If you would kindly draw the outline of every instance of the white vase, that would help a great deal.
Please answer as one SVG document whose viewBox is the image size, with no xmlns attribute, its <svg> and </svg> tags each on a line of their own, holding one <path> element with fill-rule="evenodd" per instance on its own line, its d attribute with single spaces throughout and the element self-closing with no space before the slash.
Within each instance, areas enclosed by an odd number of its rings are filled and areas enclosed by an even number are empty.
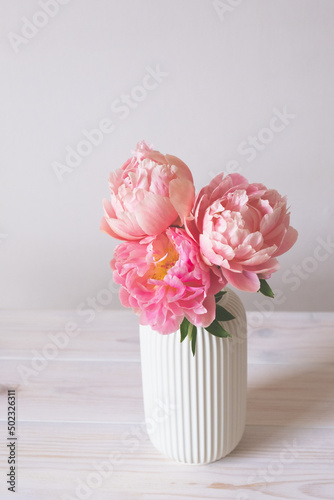
<svg viewBox="0 0 334 500">
<path fill-rule="evenodd" d="M 147 431 L 153 444 L 161 453 L 177 462 L 192 464 L 206 464 L 220 459 L 230 453 L 240 441 L 245 427 L 247 380 L 247 330 L 245 310 L 238 296 L 229 289 L 220 302 L 236 319 L 221 324 L 233 337 L 223 339 L 215 337 L 202 328 L 198 328 L 195 358 L 192 354 L 188 337 L 180 344 L 180 331 L 167 335 L 162 335 L 154 331 L 148 326 L 140 326 L 140 345 L 144 406 Z"/>
</svg>

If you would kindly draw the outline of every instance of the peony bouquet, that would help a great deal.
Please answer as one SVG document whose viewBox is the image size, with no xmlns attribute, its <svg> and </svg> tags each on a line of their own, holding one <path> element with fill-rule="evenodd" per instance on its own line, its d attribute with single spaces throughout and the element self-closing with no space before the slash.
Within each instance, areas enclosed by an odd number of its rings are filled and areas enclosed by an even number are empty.
<svg viewBox="0 0 334 500">
<path fill-rule="evenodd" d="M 162 334 L 169 334 L 180 329 L 182 342 L 188 335 L 195 355 L 197 327 L 202 327 L 217 337 L 230 336 L 221 323 L 235 318 L 219 302 L 228 283 L 241 290 L 262 293 L 273 298 L 273 293 L 266 280 L 279 268 L 277 257 L 289 250 L 297 240 L 297 231 L 291 226 L 286 197 L 282 197 L 276 190 L 266 188 L 263 184 L 255 183 L 250 184 L 245 177 L 237 173 L 227 175 L 219 174 L 195 196 L 195 191 L 192 174 L 186 164 L 176 157 L 156 151 L 144 142 L 139 143 L 131 158 L 108 179 L 112 199 L 104 201 L 104 216 L 101 223 L 101 230 L 113 237 L 124 241 L 115 248 L 111 265 L 114 281 L 121 286 L 119 294 L 122 305 L 133 309 L 142 325 L 150 325 L 152 329 Z"/>
</svg>

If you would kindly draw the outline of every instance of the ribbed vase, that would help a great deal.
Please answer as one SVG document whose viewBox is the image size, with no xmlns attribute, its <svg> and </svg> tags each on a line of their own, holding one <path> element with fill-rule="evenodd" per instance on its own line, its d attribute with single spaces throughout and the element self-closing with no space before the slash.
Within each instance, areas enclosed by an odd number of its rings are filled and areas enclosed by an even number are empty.
<svg viewBox="0 0 334 500">
<path fill-rule="evenodd" d="M 224 339 L 215 337 L 202 328 L 198 328 L 195 357 L 193 357 L 188 339 L 180 343 L 180 331 L 167 335 L 162 335 L 154 331 L 148 326 L 140 326 L 140 338 L 141 360 L 144 405 L 147 430 L 153 444 L 161 453 L 178 462 L 190 464 L 206 464 L 221 459 L 232 451 L 241 439 L 245 427 L 247 380 L 247 330 L 245 310 L 238 296 L 229 289 L 220 302 L 226 309 L 234 315 L 236 319 L 221 324 L 233 337 Z"/>
</svg>

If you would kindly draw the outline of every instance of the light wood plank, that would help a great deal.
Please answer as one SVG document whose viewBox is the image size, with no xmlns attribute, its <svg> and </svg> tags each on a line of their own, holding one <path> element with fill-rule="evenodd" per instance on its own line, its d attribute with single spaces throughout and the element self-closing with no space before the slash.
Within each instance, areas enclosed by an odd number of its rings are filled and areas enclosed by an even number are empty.
<svg viewBox="0 0 334 500">
<path fill-rule="evenodd" d="M 92 318 L 88 317 L 82 318 L 72 311 L 46 311 L 36 312 L 30 311 L 6 312 L 2 311 L 0 315 L 0 359 L 13 358 L 30 358 L 34 356 L 33 350 L 42 351 L 49 344 L 59 345 L 57 359 L 73 359 L 118 360 L 122 359 L 139 360 L 139 329 L 137 316 L 127 311 L 103 311 L 92 313 Z M 76 325 L 77 334 L 72 336 L 67 333 L 66 327 L 70 322 Z"/>
<path fill-rule="evenodd" d="M 140 362 L 111 362 L 54 360 L 49 362 L 45 369 L 37 375 L 30 378 L 27 385 L 23 384 L 19 371 L 23 365 L 29 367 L 27 361 L 13 360 L 1 360 L 0 375 L 3 387 L 18 386 L 18 396 L 21 409 L 20 418 L 24 420 L 42 420 L 116 422 L 124 421 L 137 422 L 143 420 L 143 411 Z M 247 424 L 307 426 L 322 427 L 333 427 L 334 403 L 334 365 L 327 363 L 313 363 L 301 365 L 282 365 L 277 364 L 249 364 L 248 369 L 248 399 Z"/>
<path fill-rule="evenodd" d="M 15 312 L 0 312 L 0 359 L 17 358 L 31 358 L 33 349 L 40 351 L 48 344 L 56 342 L 54 335 L 64 333 L 67 322 L 75 322 L 81 330 L 79 334 L 71 338 L 65 347 L 59 349 L 57 359 L 138 360 L 140 356 L 139 349 L 138 318 L 129 311 L 101 311 L 96 313 L 93 320 L 87 322 L 72 311 L 35 312 L 31 311 Z M 257 328 L 251 327 L 258 321 L 258 313 L 248 312 L 248 363 L 294 363 L 331 362 L 334 358 L 334 313 L 276 313 L 261 317 L 261 324 Z"/>
<path fill-rule="evenodd" d="M 0 312 L 0 347 L 0 427 L 6 435 L 6 393 L 8 386 L 17 386 L 19 454 L 19 490 L 15 497 L 19 500 L 60 500 L 65 493 L 74 499 L 77 480 L 85 481 L 100 463 L 109 460 L 111 454 L 120 453 L 120 461 L 114 463 L 114 471 L 91 496 L 100 500 L 111 499 L 151 499 L 220 498 L 245 500 L 278 499 L 334 499 L 334 355 L 334 313 L 279 313 L 263 316 L 259 327 L 249 327 L 248 405 L 246 432 L 237 448 L 225 459 L 207 466 L 187 466 L 176 464 L 161 456 L 150 443 L 144 427 L 137 318 L 128 311 L 102 311 L 89 323 L 72 311 L 51 312 Z M 61 331 L 66 323 L 80 319 L 81 332 L 63 349 L 59 349 L 54 359 L 25 385 L 18 370 L 20 366 L 32 367 L 33 349 L 41 352 L 50 341 L 49 335 Z M 1 475 L 6 469 L 6 446 L 0 448 Z M 296 452 L 291 463 L 284 462 L 287 446 Z M 0 498 L 13 498 L 6 490 L 4 481 L 0 481 Z"/>
<path fill-rule="evenodd" d="M 94 490 L 94 497 L 100 500 L 131 498 L 196 498 L 200 499 L 219 498 L 247 498 L 254 499 L 284 498 L 294 500 L 309 498 L 331 498 L 333 491 L 334 430 L 305 428 L 297 429 L 268 426 L 248 426 L 238 447 L 226 458 L 206 466 L 188 466 L 175 463 L 159 454 L 151 444 L 142 426 L 57 423 L 21 423 L 19 430 L 19 499 L 30 500 L 60 499 L 66 493 L 75 497 L 75 489 L 79 481 L 87 484 L 90 474 L 100 469 L 103 462 L 111 471 L 109 477 L 97 479 L 100 486 Z M 6 458 L 3 447 L 0 451 L 1 463 Z"/>
<path fill-rule="evenodd" d="M 334 313 L 275 313 L 268 317 L 264 317 L 260 327 L 255 328 L 251 326 L 252 322 L 252 313 L 248 313 L 248 363 L 290 363 L 295 364 L 333 362 L 334 358 Z"/>
<path fill-rule="evenodd" d="M 28 383 L 25 385 L 21 376 L 23 366 L 28 368 L 32 365 L 26 361 L 16 360 L 2 360 L 0 368 L 0 378 L 3 389 L 7 387 L 17 387 L 18 402 L 21 420 L 71 421 L 112 422 L 137 422 L 143 418 L 143 410 L 140 362 L 126 362 L 69 361 L 57 359 L 49 362 L 45 369 L 28 379 Z"/>
<path fill-rule="evenodd" d="M 248 369 L 248 390 L 247 423 L 255 425 L 260 422 L 264 425 L 281 425 L 321 427 L 334 427 L 334 364 L 324 363 L 307 363 L 298 365 L 264 364 L 249 364 Z"/>
</svg>

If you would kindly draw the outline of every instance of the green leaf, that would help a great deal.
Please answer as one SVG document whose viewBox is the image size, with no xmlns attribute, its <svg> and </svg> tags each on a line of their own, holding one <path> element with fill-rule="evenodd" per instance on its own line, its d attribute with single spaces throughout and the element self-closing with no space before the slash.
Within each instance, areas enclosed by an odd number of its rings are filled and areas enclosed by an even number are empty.
<svg viewBox="0 0 334 500">
<path fill-rule="evenodd" d="M 224 308 L 218 304 L 216 306 L 216 320 L 221 321 L 229 321 L 235 319 L 235 317 L 229 312 Z"/>
<path fill-rule="evenodd" d="M 193 325 L 192 324 L 193 328 L 191 342 L 191 347 L 193 356 L 195 356 L 196 345 L 197 333 L 197 327 Z"/>
<path fill-rule="evenodd" d="M 222 296 L 227 292 L 225 291 L 222 291 L 218 292 L 215 296 L 215 300 L 217 304 L 220 300 L 221 300 Z"/>
<path fill-rule="evenodd" d="M 187 336 L 188 334 L 188 329 L 190 324 L 188 320 L 184 317 L 184 318 L 180 326 L 181 340 L 182 343 Z"/>
<path fill-rule="evenodd" d="M 197 327 L 191 323 L 190 323 L 185 317 L 180 326 L 181 340 L 182 343 L 186 337 L 188 337 L 190 342 L 191 342 L 191 349 L 194 356 L 195 354 L 196 345 L 197 331 Z"/>
<path fill-rule="evenodd" d="M 271 288 L 266 280 L 262 279 L 260 279 L 260 288 L 258 291 L 262 293 L 262 294 L 271 298 L 274 298 L 274 294 Z"/>
<path fill-rule="evenodd" d="M 217 337 L 223 338 L 227 337 L 231 337 L 231 336 L 221 325 L 217 320 L 214 320 L 209 326 L 205 328 L 208 332 Z"/>
<path fill-rule="evenodd" d="M 190 342 L 192 339 L 193 333 L 195 328 L 196 329 L 197 329 L 194 325 L 189 322 L 188 329 L 188 337 Z"/>
</svg>

